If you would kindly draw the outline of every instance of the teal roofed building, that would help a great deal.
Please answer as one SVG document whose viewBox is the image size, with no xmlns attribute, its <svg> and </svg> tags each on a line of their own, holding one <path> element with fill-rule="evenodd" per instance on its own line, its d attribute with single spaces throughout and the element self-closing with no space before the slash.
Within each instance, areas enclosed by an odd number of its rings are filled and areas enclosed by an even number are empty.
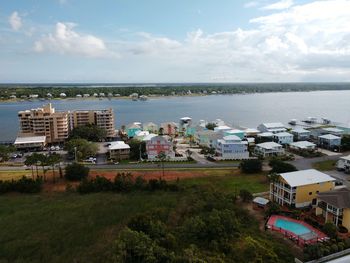
<svg viewBox="0 0 350 263">
<path fill-rule="evenodd" d="M 140 131 L 142 131 L 141 125 L 138 123 L 131 123 L 133 124 L 129 124 L 126 128 L 126 132 L 128 137 L 131 138 L 135 137 L 137 132 Z"/>
</svg>

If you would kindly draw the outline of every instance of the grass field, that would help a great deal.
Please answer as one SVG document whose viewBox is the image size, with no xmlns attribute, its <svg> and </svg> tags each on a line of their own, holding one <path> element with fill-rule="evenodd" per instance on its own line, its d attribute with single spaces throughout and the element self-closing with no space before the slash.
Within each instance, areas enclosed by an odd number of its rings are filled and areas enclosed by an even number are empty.
<svg viewBox="0 0 350 263">
<path fill-rule="evenodd" d="M 198 178 L 191 178 L 180 180 L 180 184 L 186 186 L 202 185 L 209 186 L 213 186 L 216 188 L 226 192 L 232 192 L 238 194 L 240 189 L 244 189 L 248 190 L 253 193 L 256 193 L 268 191 L 268 183 L 265 175 L 258 174 L 260 175 L 235 175 L 213 176 Z"/>
<path fill-rule="evenodd" d="M 186 197 L 188 190 L 178 192 L 135 192 L 127 194 L 105 193 L 82 195 L 75 193 L 43 193 L 39 195 L 9 194 L 0 196 L 0 262 L 24 262 L 28 263 L 41 262 L 49 263 L 68 262 L 107 262 L 112 252 L 114 242 L 119 231 L 132 216 L 149 210 L 162 208 L 172 210 Z M 236 192 L 243 188 L 253 192 L 267 191 L 266 175 L 240 175 L 238 170 L 227 169 L 211 170 L 200 171 L 204 177 L 180 179 L 180 184 L 190 189 L 194 186 L 199 185 L 203 186 L 208 185 L 216 187 L 219 191 Z M 21 172 L 8 172 L 7 177 L 21 176 Z M 1 176 L 5 176 L 7 172 L 1 172 Z M 27 174 L 31 171 L 22 171 Z"/>
<path fill-rule="evenodd" d="M 10 170 L 12 171 L 0 171 L 0 180 L 4 181 L 6 180 L 10 180 L 15 179 L 13 180 L 19 179 L 24 176 L 31 177 L 32 175 L 30 170 L 22 170 L 14 171 Z"/>
<path fill-rule="evenodd" d="M 321 171 L 326 171 L 333 170 L 335 168 L 336 162 L 335 160 L 327 160 L 325 161 L 317 162 L 312 165 L 313 167 L 314 168 Z"/>
<path fill-rule="evenodd" d="M 157 192 L 152 194 L 144 193 L 135 193 L 124 195 L 111 193 L 82 195 L 65 193 L 49 195 L 28 195 L 0 196 L 0 226 L 1 230 L 0 241 L 0 262 L 103 262 L 110 252 L 119 229 L 129 218 L 137 213 L 145 212 L 152 208 L 173 208 L 180 197 L 180 193 L 171 193 Z"/>
</svg>

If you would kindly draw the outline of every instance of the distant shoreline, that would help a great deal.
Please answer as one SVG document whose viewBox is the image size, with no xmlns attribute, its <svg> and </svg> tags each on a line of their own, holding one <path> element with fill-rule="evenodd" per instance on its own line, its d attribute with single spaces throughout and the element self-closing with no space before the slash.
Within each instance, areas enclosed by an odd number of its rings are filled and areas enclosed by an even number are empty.
<svg viewBox="0 0 350 263">
<path fill-rule="evenodd" d="M 67 95 L 65 99 L 79 99 L 83 100 L 104 98 L 123 99 L 131 99 L 131 95 L 140 96 L 146 96 L 150 98 L 177 97 L 184 97 L 218 95 L 253 94 L 259 93 L 292 92 L 330 91 L 341 90 L 350 90 L 350 83 L 266 83 L 258 84 L 247 83 L 243 84 L 166 84 L 150 85 L 144 84 L 124 86 L 112 85 L 84 84 L 86 85 L 70 84 L 65 85 L 53 84 L 16 84 L 0 84 L 0 102 L 13 101 L 19 101 L 31 99 L 35 100 L 58 99 L 64 99 L 63 95 Z M 84 97 L 84 94 L 88 94 L 88 97 Z M 30 98 L 31 96 L 36 98 Z"/>
</svg>

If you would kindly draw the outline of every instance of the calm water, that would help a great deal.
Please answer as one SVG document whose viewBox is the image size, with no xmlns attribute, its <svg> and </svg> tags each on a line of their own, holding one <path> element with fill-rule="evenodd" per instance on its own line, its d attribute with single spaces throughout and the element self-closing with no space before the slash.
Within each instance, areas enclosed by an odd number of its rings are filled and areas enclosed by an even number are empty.
<svg viewBox="0 0 350 263">
<path fill-rule="evenodd" d="M 151 99 L 147 101 L 136 101 L 118 99 L 90 100 L 56 100 L 51 101 L 56 110 L 95 109 L 113 108 L 116 116 L 116 126 L 119 127 L 122 125 L 137 121 L 143 122 L 150 121 L 157 123 L 168 121 L 174 121 L 178 122 L 179 118 L 186 116 L 192 117 L 195 122 L 201 119 L 209 121 L 219 118 L 224 120 L 229 124 L 237 126 L 252 127 L 256 127 L 263 122 L 274 122 L 278 121 L 286 123 L 293 118 L 301 119 L 311 116 L 320 118 L 325 117 L 337 122 L 350 123 L 350 91 L 319 91 L 315 92 L 266 93 L 243 95 L 226 95 L 195 97 L 185 97 L 163 98 Z M 41 101 L 30 102 L 0 103 L 0 141 L 15 139 L 18 129 L 18 124 L 17 111 L 39 107 L 46 103 Z"/>
</svg>

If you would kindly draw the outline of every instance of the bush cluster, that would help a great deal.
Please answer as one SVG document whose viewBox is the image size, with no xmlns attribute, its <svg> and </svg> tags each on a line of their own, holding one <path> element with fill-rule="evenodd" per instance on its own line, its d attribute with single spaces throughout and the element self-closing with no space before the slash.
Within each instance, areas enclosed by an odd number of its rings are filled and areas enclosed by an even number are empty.
<svg viewBox="0 0 350 263">
<path fill-rule="evenodd" d="M 250 160 L 245 160 L 241 162 L 240 167 L 243 173 L 247 173 L 250 174 L 254 173 L 258 173 L 262 171 L 262 161 L 258 159 L 248 159 Z"/>
<path fill-rule="evenodd" d="M 271 173 L 285 173 L 290 172 L 297 171 L 296 167 L 293 165 L 285 162 L 278 159 L 274 159 L 269 162 L 269 166 L 273 167 L 272 168 Z"/>
<path fill-rule="evenodd" d="M 293 259 L 289 253 L 275 242 L 260 235 L 257 222 L 244 210 L 235 205 L 235 196 L 221 193 L 211 189 L 199 189 L 195 193 L 181 201 L 176 210 L 169 213 L 166 209 L 157 209 L 135 216 L 120 233 L 115 243 L 115 262 L 152 262 L 156 263 L 171 262 L 188 263 L 193 262 L 202 263 L 213 262 L 217 263 L 226 262 L 291 262 Z"/>
<path fill-rule="evenodd" d="M 40 178 L 34 179 L 23 177 L 22 178 L 18 180 L 4 181 L 0 181 L 0 194 L 11 192 L 28 193 L 37 193 L 41 191 L 42 187 L 42 179 Z"/>
<path fill-rule="evenodd" d="M 342 251 L 342 250 L 350 248 L 350 238 L 348 238 L 344 240 L 340 239 L 332 239 L 328 241 L 307 246 L 304 249 L 304 260 L 311 260 L 318 259 L 325 256 Z"/>
<path fill-rule="evenodd" d="M 181 187 L 177 184 L 168 184 L 165 180 L 159 179 L 152 179 L 148 181 L 139 176 L 134 179 L 130 173 L 121 173 L 116 176 L 113 180 L 98 176 L 92 179 L 83 179 L 77 187 L 77 191 L 82 194 L 101 192 L 115 192 L 124 193 L 138 190 L 145 191 L 154 191 L 158 190 L 175 191 L 179 191 Z"/>
</svg>

